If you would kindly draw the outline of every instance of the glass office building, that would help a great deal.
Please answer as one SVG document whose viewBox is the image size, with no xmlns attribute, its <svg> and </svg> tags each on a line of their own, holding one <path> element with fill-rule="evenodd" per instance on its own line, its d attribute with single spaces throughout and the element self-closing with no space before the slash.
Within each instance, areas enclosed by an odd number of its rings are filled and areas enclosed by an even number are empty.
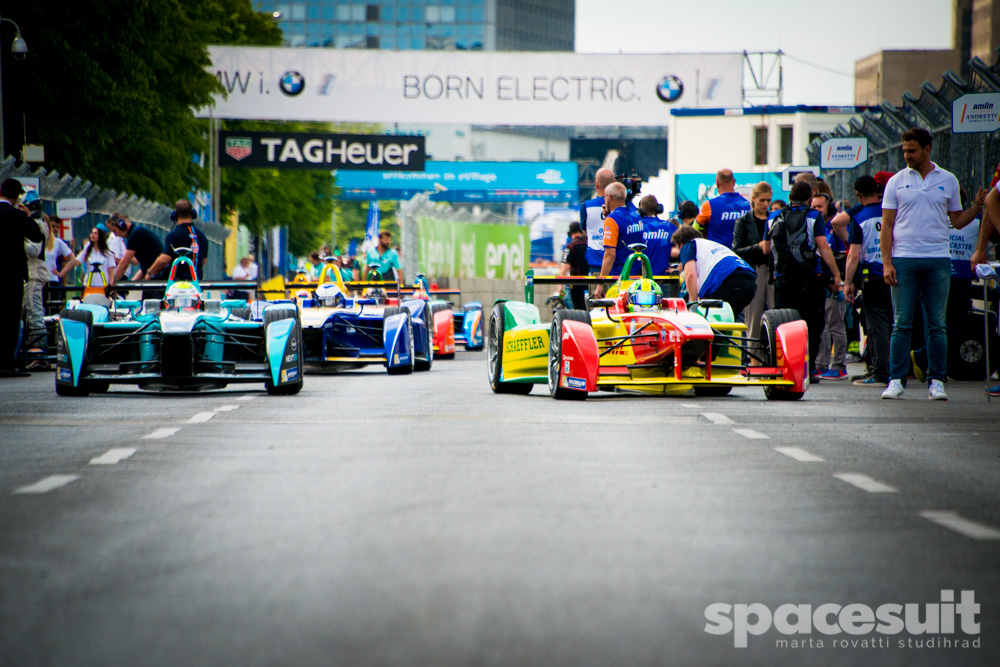
<svg viewBox="0 0 1000 667">
<path fill-rule="evenodd" d="M 366 2 L 352 2 L 348 0 L 255 0 L 254 5 L 259 11 L 280 13 L 279 23 L 284 33 L 286 46 L 415 50 L 574 51 L 575 0 L 370 0 Z"/>
</svg>

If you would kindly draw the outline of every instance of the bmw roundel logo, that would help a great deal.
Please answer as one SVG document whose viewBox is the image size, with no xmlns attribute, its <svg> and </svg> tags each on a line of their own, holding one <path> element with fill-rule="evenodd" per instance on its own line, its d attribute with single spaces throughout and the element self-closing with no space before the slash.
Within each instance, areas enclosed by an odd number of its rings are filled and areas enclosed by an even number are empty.
<svg viewBox="0 0 1000 667">
<path fill-rule="evenodd" d="M 677 100 L 682 96 L 684 88 L 680 79 L 672 75 L 663 77 L 657 86 L 656 93 L 660 100 L 664 102 L 673 102 Z"/>
<path fill-rule="evenodd" d="M 303 75 L 296 71 L 287 71 L 280 78 L 279 83 L 281 90 L 285 95 L 292 96 L 296 96 L 303 92 L 305 85 L 305 81 Z"/>
</svg>

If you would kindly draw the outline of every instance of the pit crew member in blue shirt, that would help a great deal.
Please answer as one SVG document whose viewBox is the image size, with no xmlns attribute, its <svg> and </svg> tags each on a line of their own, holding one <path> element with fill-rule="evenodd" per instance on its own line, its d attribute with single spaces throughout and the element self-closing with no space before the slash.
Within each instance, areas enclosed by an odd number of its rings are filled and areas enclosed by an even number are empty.
<svg viewBox="0 0 1000 667">
<path fill-rule="evenodd" d="M 889 350 L 892 325 L 892 308 L 891 293 L 883 278 L 883 269 L 880 242 L 880 234 L 882 216 L 880 187 L 873 177 L 865 175 L 856 180 L 854 186 L 859 205 L 847 211 L 851 217 L 848 242 L 849 248 L 845 272 L 846 293 L 847 299 L 853 302 L 856 293 L 855 274 L 860 265 L 862 278 L 861 287 L 864 297 L 861 307 L 868 342 L 870 373 L 854 381 L 859 386 L 886 386 L 889 379 Z"/>
<path fill-rule="evenodd" d="M 694 225 L 703 234 L 705 238 L 731 248 L 735 224 L 737 220 L 750 211 L 750 203 L 743 197 L 735 192 L 736 181 L 732 171 L 728 169 L 722 169 L 717 172 L 716 186 L 719 195 L 706 201 L 703 205 Z"/>
<path fill-rule="evenodd" d="M 640 200 L 639 209 L 642 215 L 643 237 L 643 242 L 646 246 L 645 253 L 649 259 L 654 276 L 666 275 L 669 270 L 671 259 L 679 257 L 679 251 L 671 242 L 672 236 L 677 230 L 677 226 L 670 222 L 661 219 L 656 216 L 664 211 L 654 195 L 647 195 Z"/>
<path fill-rule="evenodd" d="M 693 226 L 684 226 L 672 235 L 673 246 L 678 248 L 683 281 L 687 289 L 689 303 L 702 299 L 718 299 L 730 304 L 734 314 L 741 312 L 752 300 L 756 291 L 756 271 L 724 245 L 703 238 Z"/>
<path fill-rule="evenodd" d="M 627 190 L 623 184 L 616 182 L 606 187 L 605 208 L 609 212 L 604 221 L 604 236 L 603 240 L 604 254 L 600 271 L 600 276 L 615 276 L 620 274 L 627 258 L 631 253 L 628 246 L 635 243 L 643 243 L 642 226 L 641 218 L 633 215 L 627 204 Z M 599 287 L 594 294 L 604 294 Z"/>
<path fill-rule="evenodd" d="M 587 242 L 587 250 L 586 255 L 591 275 L 599 275 L 604 255 L 603 241 L 604 237 L 603 217 L 606 191 L 607 186 L 615 181 L 614 173 L 611 169 L 603 168 L 597 171 L 595 175 L 595 187 L 598 197 L 582 202 L 580 209 L 580 225 Z"/>
</svg>

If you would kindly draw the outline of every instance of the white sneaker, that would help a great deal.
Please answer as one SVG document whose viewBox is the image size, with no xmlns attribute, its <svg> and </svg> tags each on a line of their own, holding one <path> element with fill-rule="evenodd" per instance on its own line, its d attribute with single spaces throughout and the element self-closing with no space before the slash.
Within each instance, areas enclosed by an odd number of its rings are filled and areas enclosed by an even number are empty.
<svg viewBox="0 0 1000 667">
<path fill-rule="evenodd" d="M 943 384 L 940 380 L 931 380 L 928 389 L 928 400 L 942 400 L 947 401 L 948 399 Z"/>
<path fill-rule="evenodd" d="M 886 389 L 882 392 L 881 397 L 883 399 L 899 399 L 903 397 L 905 390 L 900 379 L 891 379 Z"/>
</svg>

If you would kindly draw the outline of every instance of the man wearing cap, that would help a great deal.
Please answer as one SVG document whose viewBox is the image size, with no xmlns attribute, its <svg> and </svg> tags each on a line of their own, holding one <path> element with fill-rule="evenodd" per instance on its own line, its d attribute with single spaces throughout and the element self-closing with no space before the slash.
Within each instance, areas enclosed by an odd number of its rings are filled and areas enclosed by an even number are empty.
<svg viewBox="0 0 1000 667">
<path fill-rule="evenodd" d="M 0 291 L 5 295 L 4 304 L 0 309 L 0 377 L 23 377 L 31 374 L 20 371 L 16 368 L 17 349 L 22 313 L 24 284 L 28 279 L 28 269 L 24 246 L 26 240 L 38 243 L 46 241 L 46 236 L 30 218 L 26 206 L 16 204 L 24 190 L 19 180 L 9 178 L 0 183 L 0 246 L 9 250 L 11 257 L 0 263 Z"/>
<path fill-rule="evenodd" d="M 120 218 L 109 220 L 108 226 L 115 238 L 124 243 L 125 251 L 117 267 L 115 277 L 116 282 L 123 278 L 128 268 L 134 261 L 138 263 L 139 270 L 133 277 L 136 281 L 146 277 L 152 278 L 149 274 L 150 268 L 163 251 L 163 245 L 153 232 L 141 226 L 134 224 L 126 215 Z"/>
<path fill-rule="evenodd" d="M 203 280 L 203 268 L 207 258 L 209 249 L 208 241 L 203 232 L 195 227 L 194 220 L 197 216 L 193 206 L 190 201 L 184 199 L 178 201 L 171 216 L 177 225 L 167 234 L 164 243 L 164 250 L 149 269 L 150 273 L 154 275 L 166 268 L 177 256 L 176 249 L 189 248 L 192 252 L 192 260 L 195 266 L 197 280 Z"/>
<path fill-rule="evenodd" d="M 587 240 L 583 233 L 580 223 L 572 221 L 568 230 L 570 240 L 564 248 L 559 272 L 559 276 L 588 276 L 589 266 L 587 259 Z M 586 310 L 585 285 L 573 285 L 570 290 L 571 299 L 575 309 Z"/>
</svg>

